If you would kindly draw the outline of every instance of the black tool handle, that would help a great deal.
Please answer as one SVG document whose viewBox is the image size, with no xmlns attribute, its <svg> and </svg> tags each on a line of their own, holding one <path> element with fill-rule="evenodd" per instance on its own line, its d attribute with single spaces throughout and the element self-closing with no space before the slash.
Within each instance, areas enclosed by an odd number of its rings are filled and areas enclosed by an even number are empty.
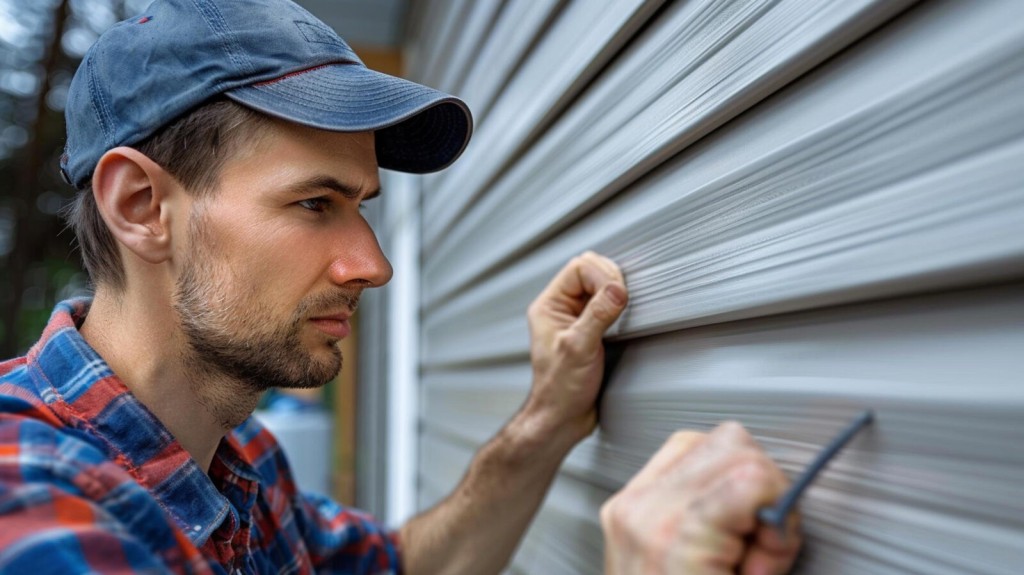
<svg viewBox="0 0 1024 575">
<path fill-rule="evenodd" d="M 783 496 L 772 507 L 764 507 L 758 510 L 758 518 L 762 523 L 774 526 L 780 529 L 784 526 L 786 518 L 804 491 L 808 487 L 827 464 L 860 430 L 874 421 L 874 412 L 870 409 L 865 411 L 852 422 L 822 450 Z"/>
</svg>

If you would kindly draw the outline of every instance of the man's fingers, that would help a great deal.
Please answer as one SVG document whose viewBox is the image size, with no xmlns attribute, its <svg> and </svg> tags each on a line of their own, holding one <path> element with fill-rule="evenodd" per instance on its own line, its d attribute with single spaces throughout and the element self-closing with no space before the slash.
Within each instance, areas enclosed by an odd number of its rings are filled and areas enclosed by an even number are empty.
<svg viewBox="0 0 1024 575">
<path fill-rule="evenodd" d="M 601 274 L 595 264 L 587 261 L 591 256 L 587 252 L 572 259 L 558 272 L 545 289 L 542 295 L 551 298 L 567 297 L 577 299 L 582 299 L 595 291 L 598 278 Z"/>
<path fill-rule="evenodd" d="M 564 335 L 575 349 L 596 349 L 605 332 L 618 318 L 624 310 L 628 300 L 628 294 L 621 271 L 612 260 L 592 252 L 587 252 L 570 261 L 551 281 L 530 309 L 531 329 L 543 325 L 546 319 L 556 318 L 556 324 L 548 324 L 553 327 L 572 329 Z"/>
<path fill-rule="evenodd" d="M 633 479 L 602 508 L 602 523 L 610 546 L 617 546 L 617 554 L 609 554 L 625 567 L 620 573 L 638 572 L 635 566 L 652 565 L 665 568 L 665 572 L 722 574 L 737 573 L 744 575 L 785 573 L 792 568 L 800 547 L 799 516 L 795 513 L 789 518 L 785 534 L 758 523 L 756 515 L 758 509 L 775 501 L 787 488 L 789 481 L 748 432 L 736 422 L 726 422 L 710 433 L 682 432 L 675 433 Z"/>
<path fill-rule="evenodd" d="M 739 571 L 741 575 L 774 574 L 789 573 L 798 555 L 801 543 L 798 514 L 794 513 L 787 518 L 787 523 L 784 531 L 780 531 L 772 526 L 763 525 L 759 527 L 753 543 L 747 552 Z"/>
<path fill-rule="evenodd" d="M 731 464 L 723 475 L 718 478 L 708 495 L 698 506 L 702 520 L 713 526 L 744 536 L 753 533 L 757 526 L 756 510 L 772 503 L 785 492 L 788 481 L 782 472 L 763 454 L 748 451 Z"/>
<path fill-rule="evenodd" d="M 624 286 L 624 282 L 620 269 L 609 259 L 592 252 L 587 252 L 570 261 L 567 265 L 563 267 L 542 292 L 541 297 L 550 301 L 570 303 L 576 306 L 576 314 L 580 311 L 584 303 L 602 289 L 608 282 L 617 282 Z"/>
<path fill-rule="evenodd" d="M 574 328 L 580 332 L 588 343 L 596 345 L 610 326 L 616 321 L 625 308 L 628 298 L 625 287 L 617 283 L 607 282 L 598 293 L 587 302 L 575 323 Z"/>
<path fill-rule="evenodd" d="M 706 441 L 707 435 L 703 433 L 694 431 L 678 431 L 671 436 L 640 471 L 629 481 L 629 488 L 641 488 L 660 480 L 670 474 L 672 470 L 678 466 L 681 459 L 691 452 L 695 447 Z"/>
</svg>

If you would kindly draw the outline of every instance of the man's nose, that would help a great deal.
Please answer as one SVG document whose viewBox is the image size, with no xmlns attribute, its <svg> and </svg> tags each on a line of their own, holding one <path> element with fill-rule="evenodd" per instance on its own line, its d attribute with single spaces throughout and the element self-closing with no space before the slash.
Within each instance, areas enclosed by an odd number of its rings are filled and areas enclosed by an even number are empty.
<svg viewBox="0 0 1024 575">
<path fill-rule="evenodd" d="M 332 282 L 341 285 L 354 281 L 366 284 L 370 287 L 380 287 L 389 282 L 393 274 L 392 266 L 382 251 L 375 235 L 365 222 L 358 233 L 348 234 L 340 240 L 338 250 L 339 254 L 332 263 L 329 271 Z"/>
</svg>

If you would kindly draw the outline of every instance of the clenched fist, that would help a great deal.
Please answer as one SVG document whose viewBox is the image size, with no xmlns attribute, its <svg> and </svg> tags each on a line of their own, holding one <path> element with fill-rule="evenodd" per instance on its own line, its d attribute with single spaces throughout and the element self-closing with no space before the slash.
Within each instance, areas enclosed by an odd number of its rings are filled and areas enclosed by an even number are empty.
<svg viewBox="0 0 1024 575">
<path fill-rule="evenodd" d="M 674 434 L 638 474 L 602 507 L 601 519 L 606 541 L 606 575 L 663 574 L 710 575 L 775 575 L 788 572 L 796 558 L 801 543 L 796 513 L 789 517 L 784 534 L 757 523 L 756 513 L 759 508 L 773 503 L 788 488 L 788 480 L 743 427 L 731 422 L 720 425 L 709 434 L 685 431 Z"/>
<path fill-rule="evenodd" d="M 543 428 L 556 429 L 568 433 L 577 441 L 590 433 L 596 425 L 596 400 L 601 382 L 604 360 L 603 335 L 624 310 L 628 298 L 622 273 L 613 261 L 592 252 L 587 252 L 569 261 L 531 305 L 528 314 L 531 342 L 531 358 L 533 370 L 533 385 L 524 410 L 541 420 Z"/>
</svg>

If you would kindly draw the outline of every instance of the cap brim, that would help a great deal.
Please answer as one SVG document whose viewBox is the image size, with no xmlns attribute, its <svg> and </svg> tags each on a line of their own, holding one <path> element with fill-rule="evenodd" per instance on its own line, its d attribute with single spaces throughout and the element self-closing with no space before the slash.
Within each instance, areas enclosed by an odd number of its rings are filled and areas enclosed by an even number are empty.
<svg viewBox="0 0 1024 575">
<path fill-rule="evenodd" d="M 225 95 L 241 104 L 269 115 L 319 129 L 344 132 L 376 131 L 376 148 L 378 163 L 381 168 L 413 173 L 428 173 L 443 169 L 456 160 L 468 144 L 472 131 L 472 118 L 468 107 L 460 100 L 442 92 L 412 82 L 368 69 L 358 64 L 343 63 L 321 66 L 270 81 L 226 91 Z"/>
</svg>

